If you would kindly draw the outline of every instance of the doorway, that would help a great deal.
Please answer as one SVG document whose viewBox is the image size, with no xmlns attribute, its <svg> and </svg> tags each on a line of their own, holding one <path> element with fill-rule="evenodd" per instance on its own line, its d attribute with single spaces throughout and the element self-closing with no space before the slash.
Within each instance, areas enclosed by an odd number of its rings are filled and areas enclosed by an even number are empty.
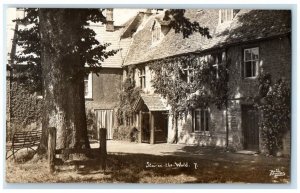
<svg viewBox="0 0 300 193">
<path fill-rule="evenodd" d="M 242 105 L 242 128 L 244 140 L 244 148 L 247 150 L 252 150 L 256 151 L 259 150 L 259 127 L 258 123 L 259 119 L 258 118 L 258 114 L 257 110 L 252 106 L 254 105 Z"/>
</svg>

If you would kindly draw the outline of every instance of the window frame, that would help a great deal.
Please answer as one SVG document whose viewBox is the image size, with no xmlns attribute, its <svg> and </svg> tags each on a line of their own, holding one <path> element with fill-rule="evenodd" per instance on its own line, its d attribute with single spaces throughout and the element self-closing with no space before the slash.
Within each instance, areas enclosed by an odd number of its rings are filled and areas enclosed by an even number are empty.
<svg viewBox="0 0 300 193">
<path fill-rule="evenodd" d="M 226 52 L 224 51 L 221 51 L 217 52 L 210 54 L 210 60 L 211 60 L 210 62 L 212 66 L 216 71 L 216 79 L 219 79 L 219 74 L 218 69 L 219 71 L 219 66 L 224 64 L 226 60 Z M 220 58 L 220 62 L 219 60 Z"/>
<path fill-rule="evenodd" d="M 250 46 L 252 47 L 244 47 L 242 52 L 243 58 L 241 72 L 241 77 L 245 79 L 250 79 L 257 78 L 257 77 L 259 74 L 259 68 L 260 54 L 260 50 L 259 46 Z M 251 62 L 251 73 L 250 71 L 251 76 L 247 76 L 247 68 L 246 66 L 248 62 Z M 252 55 L 252 51 L 253 49 L 257 49 L 258 53 L 258 55 L 257 59 L 253 58 Z M 251 59 L 250 60 L 246 60 L 246 50 L 250 50 L 251 55 Z M 255 66 L 255 70 L 254 67 L 254 65 Z M 254 72 L 253 70 L 254 69 Z"/>
<path fill-rule="evenodd" d="M 142 89 L 146 88 L 146 68 L 144 67 L 140 68 L 139 69 L 139 78 L 140 88 Z"/>
<path fill-rule="evenodd" d="M 208 109 L 209 108 L 197 108 L 192 111 L 192 132 L 195 133 L 201 133 L 208 132 L 210 131 L 209 126 L 210 117 L 210 113 Z M 196 128 L 197 119 L 196 112 L 199 112 L 200 120 L 200 125 L 197 127 Z"/>
<path fill-rule="evenodd" d="M 86 76 L 88 77 L 87 80 L 85 75 L 84 78 L 84 95 L 85 99 L 92 99 L 93 95 L 92 82 L 92 72 L 91 72 Z M 88 91 L 86 96 L 85 90 L 86 86 L 85 88 L 86 83 L 87 81 L 87 85 Z"/>
</svg>

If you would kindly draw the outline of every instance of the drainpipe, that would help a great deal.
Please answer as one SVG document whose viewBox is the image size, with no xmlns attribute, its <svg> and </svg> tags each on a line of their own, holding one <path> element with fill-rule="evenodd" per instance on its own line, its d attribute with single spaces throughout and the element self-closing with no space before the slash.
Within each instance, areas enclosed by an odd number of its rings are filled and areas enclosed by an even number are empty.
<svg viewBox="0 0 300 193">
<path fill-rule="evenodd" d="M 226 149 L 228 149 L 229 145 L 229 128 L 228 113 L 228 93 L 226 93 L 225 111 L 225 118 L 226 126 L 225 124 L 226 134 Z M 227 48 L 225 51 L 225 63 L 227 69 L 228 66 L 228 61 L 229 63 L 227 52 Z M 228 87 L 228 81 L 230 80 L 227 80 L 227 87 Z M 227 79 L 228 79 L 229 74 L 227 74 Z M 228 90 L 227 92 L 229 92 Z"/>
<path fill-rule="evenodd" d="M 226 149 L 228 149 L 229 143 L 229 138 L 228 140 L 229 136 L 229 133 L 228 128 L 229 130 L 228 115 L 228 99 L 226 99 L 225 109 L 226 107 L 225 112 L 225 117 L 226 127 L 225 125 L 226 133 Z"/>
</svg>

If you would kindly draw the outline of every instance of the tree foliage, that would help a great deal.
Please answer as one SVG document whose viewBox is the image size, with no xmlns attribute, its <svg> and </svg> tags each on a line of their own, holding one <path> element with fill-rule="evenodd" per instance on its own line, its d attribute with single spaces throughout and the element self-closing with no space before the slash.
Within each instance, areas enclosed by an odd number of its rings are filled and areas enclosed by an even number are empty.
<svg viewBox="0 0 300 193">
<path fill-rule="evenodd" d="M 81 27 L 78 31 L 73 33 L 79 33 L 81 37 L 78 41 L 75 48 L 69 48 L 66 44 L 66 53 L 60 53 L 65 55 L 72 54 L 79 54 L 82 67 L 87 66 L 89 68 L 81 68 L 84 70 L 78 73 L 99 72 L 101 65 L 101 63 L 107 58 L 116 54 L 118 50 L 107 51 L 108 43 L 102 44 L 95 38 L 96 34 L 93 30 L 88 27 L 90 22 L 100 22 L 105 23 L 106 19 L 102 13 L 103 9 L 69 9 L 70 20 L 72 20 L 71 16 L 75 12 L 80 16 L 78 22 Z M 37 8 L 25 8 L 25 18 L 14 20 L 23 27 L 16 29 L 17 38 L 16 45 L 22 49 L 21 53 L 17 53 L 13 58 L 15 63 L 18 64 L 27 63 L 28 67 L 26 71 L 26 77 L 25 81 L 30 81 L 33 89 L 40 89 L 42 84 L 41 79 L 41 42 L 39 11 Z M 68 26 L 68 23 L 64 24 Z"/>
<path fill-rule="evenodd" d="M 183 37 L 183 38 L 187 38 L 194 33 L 199 33 L 203 36 L 208 37 L 206 38 L 211 38 L 210 34 L 209 33 L 209 29 L 206 27 L 202 27 L 197 21 L 191 22 L 189 18 L 185 17 L 185 14 L 186 10 L 184 9 L 170 9 L 165 12 L 165 15 L 163 19 L 170 22 L 169 26 L 175 30 L 175 33 L 182 33 Z"/>
</svg>

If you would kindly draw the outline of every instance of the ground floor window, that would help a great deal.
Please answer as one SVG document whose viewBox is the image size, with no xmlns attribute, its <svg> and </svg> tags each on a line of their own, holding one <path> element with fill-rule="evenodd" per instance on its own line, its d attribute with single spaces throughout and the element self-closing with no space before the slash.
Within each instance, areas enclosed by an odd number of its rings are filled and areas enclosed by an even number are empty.
<svg viewBox="0 0 300 193">
<path fill-rule="evenodd" d="M 209 131 L 209 114 L 208 109 L 196 109 L 192 112 L 193 124 L 193 132 Z"/>
</svg>

